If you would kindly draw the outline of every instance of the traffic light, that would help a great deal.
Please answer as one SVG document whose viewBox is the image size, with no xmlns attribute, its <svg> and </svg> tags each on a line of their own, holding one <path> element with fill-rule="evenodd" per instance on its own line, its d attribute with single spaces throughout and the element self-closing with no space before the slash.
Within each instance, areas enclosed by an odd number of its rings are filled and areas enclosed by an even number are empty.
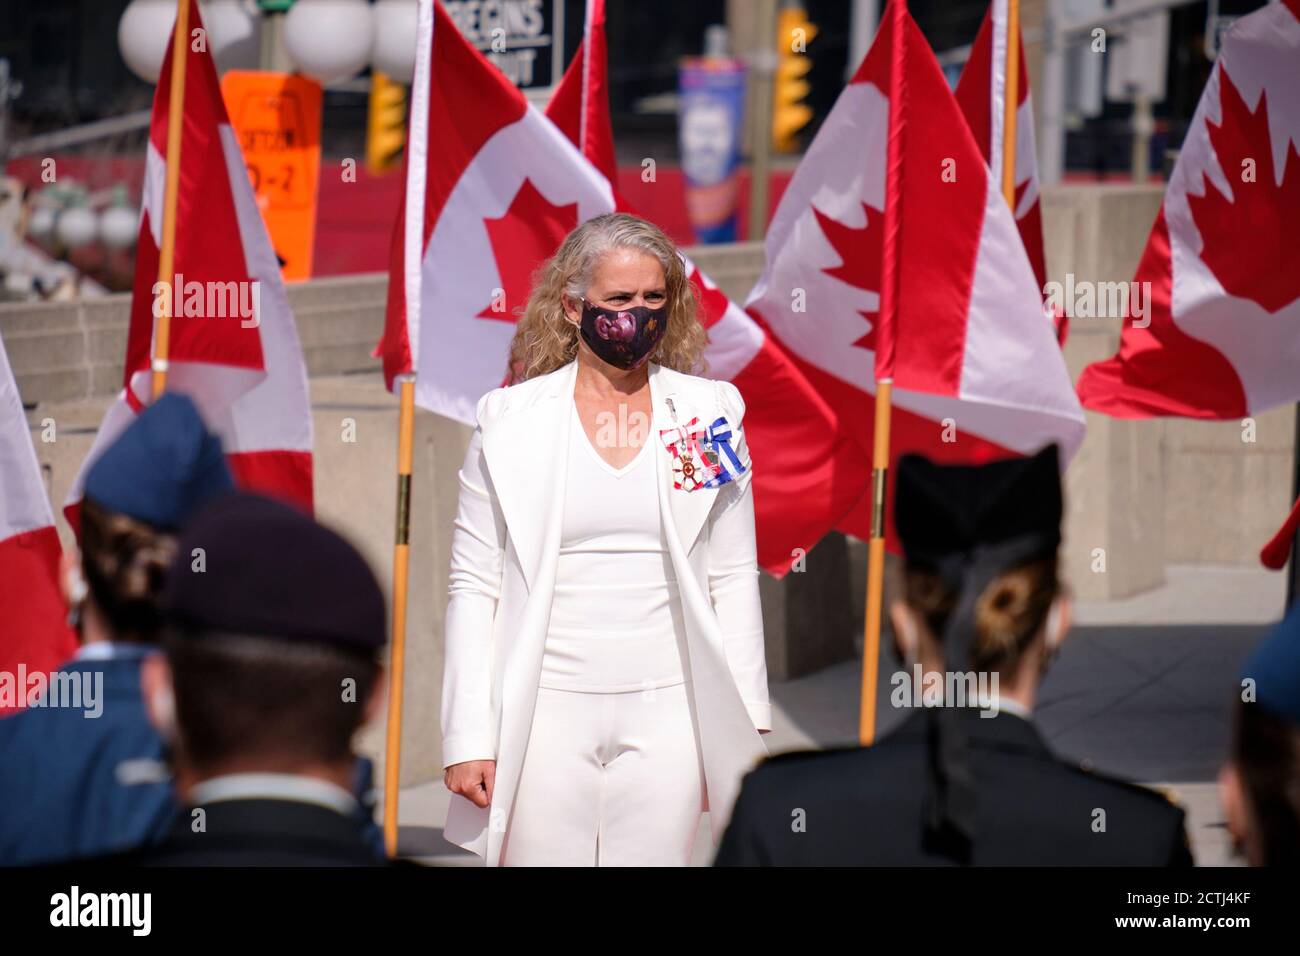
<svg viewBox="0 0 1300 956">
<path fill-rule="evenodd" d="M 394 167 L 405 143 L 406 133 L 406 102 L 407 96 L 405 87 L 391 80 L 383 73 L 374 70 L 372 76 L 367 127 L 366 166 L 371 173 L 380 174 Z"/>
<path fill-rule="evenodd" d="M 774 83 L 772 132 L 774 149 L 779 152 L 792 152 L 797 148 L 796 133 L 810 122 L 813 115 L 812 108 L 802 101 L 810 91 L 810 85 L 805 77 L 813 65 L 806 54 L 807 44 L 817 33 L 817 27 L 808 20 L 806 11 L 798 4 L 788 4 L 779 11 L 778 18 L 777 52 L 778 60 Z"/>
</svg>

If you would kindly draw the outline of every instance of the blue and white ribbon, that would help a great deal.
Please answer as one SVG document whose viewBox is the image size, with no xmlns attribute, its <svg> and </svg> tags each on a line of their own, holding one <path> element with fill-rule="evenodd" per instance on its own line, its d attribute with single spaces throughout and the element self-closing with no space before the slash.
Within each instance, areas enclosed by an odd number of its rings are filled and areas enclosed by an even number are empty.
<svg viewBox="0 0 1300 956">
<path fill-rule="evenodd" d="M 715 454 L 719 468 L 718 473 L 706 483 L 706 487 L 716 487 L 734 480 L 744 473 L 746 469 L 731 446 L 732 430 L 724 415 L 720 416 L 707 428 L 704 441 L 707 448 Z"/>
</svg>

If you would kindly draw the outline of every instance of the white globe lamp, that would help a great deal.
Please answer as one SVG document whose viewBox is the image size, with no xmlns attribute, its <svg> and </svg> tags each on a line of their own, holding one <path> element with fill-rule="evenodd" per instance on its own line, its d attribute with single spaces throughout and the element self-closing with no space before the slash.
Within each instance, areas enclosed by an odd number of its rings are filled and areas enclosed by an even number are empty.
<svg viewBox="0 0 1300 956">
<path fill-rule="evenodd" d="M 100 241 L 109 249 L 118 250 L 128 249 L 134 245 L 138 235 L 139 217 L 137 212 L 125 205 L 114 205 L 105 210 L 99 218 L 98 233 Z"/>
<path fill-rule="evenodd" d="M 58 217 L 56 227 L 56 235 L 61 244 L 68 248 L 73 249 L 88 245 L 96 240 L 98 233 L 98 216 L 87 206 L 74 206 L 63 211 Z"/>
<path fill-rule="evenodd" d="M 209 35 L 209 48 L 221 73 L 231 70 L 256 70 L 260 62 L 260 30 L 261 18 L 254 0 L 206 0 L 201 6 L 201 14 Z"/>
<path fill-rule="evenodd" d="M 378 0 L 374 8 L 374 43 L 370 59 L 374 69 L 383 73 L 396 82 L 409 85 L 413 80 L 416 52 L 416 37 L 418 22 L 418 0 Z"/>
<path fill-rule="evenodd" d="M 33 209 L 28 219 L 26 233 L 28 237 L 42 243 L 52 238 L 54 234 L 57 213 L 55 209 L 46 205 L 39 205 Z"/>
<path fill-rule="evenodd" d="M 297 0 L 285 16 L 283 34 L 285 52 L 300 72 L 324 84 L 346 80 L 360 73 L 368 64 L 373 42 L 374 26 L 370 5 L 363 0 Z"/>
<path fill-rule="evenodd" d="M 131 71 L 146 82 L 155 84 L 159 77 L 175 20 L 176 4 L 173 0 L 132 0 L 123 13 L 118 25 L 118 45 L 124 60 Z"/>
</svg>

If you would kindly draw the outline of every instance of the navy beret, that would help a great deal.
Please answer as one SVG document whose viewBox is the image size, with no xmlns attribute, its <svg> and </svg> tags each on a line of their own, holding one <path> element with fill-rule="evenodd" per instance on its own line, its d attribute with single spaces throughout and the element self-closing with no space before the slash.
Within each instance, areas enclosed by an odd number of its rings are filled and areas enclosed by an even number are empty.
<svg viewBox="0 0 1300 956">
<path fill-rule="evenodd" d="M 925 566 L 940 566 L 951 558 L 1019 539 L 1036 540 L 1039 554 L 1052 554 L 1059 544 L 1063 505 L 1057 446 L 1049 445 L 1032 457 L 1001 460 L 979 465 L 943 465 L 914 454 L 905 456 L 899 461 L 895 495 L 895 525 L 907 560 Z"/>
<path fill-rule="evenodd" d="M 1255 681 L 1256 703 L 1267 711 L 1292 723 L 1300 724 L 1300 602 L 1296 602 L 1286 616 L 1254 650 L 1243 667 L 1242 678 Z"/>
<path fill-rule="evenodd" d="M 182 394 L 166 392 L 138 416 L 89 468 L 85 481 L 83 494 L 108 510 L 121 513 L 161 529 L 179 529 L 196 509 L 218 494 L 235 487 L 219 438 L 209 432 L 192 401 Z"/>
<path fill-rule="evenodd" d="M 179 538 L 177 557 L 168 574 L 162 608 L 168 620 L 187 630 L 225 632 L 339 645 L 371 653 L 384 645 L 386 638 L 386 607 L 383 592 L 364 558 L 344 539 L 294 507 L 248 492 L 230 492 L 215 499 L 196 514 Z M 202 549 L 201 571 L 194 549 Z"/>
</svg>

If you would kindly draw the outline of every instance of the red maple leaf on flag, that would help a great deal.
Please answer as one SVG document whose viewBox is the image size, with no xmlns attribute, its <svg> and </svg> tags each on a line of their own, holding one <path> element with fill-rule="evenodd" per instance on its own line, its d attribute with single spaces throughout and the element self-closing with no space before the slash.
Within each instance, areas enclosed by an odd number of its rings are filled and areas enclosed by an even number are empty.
<svg viewBox="0 0 1300 956">
<path fill-rule="evenodd" d="M 1202 171 L 1202 197 L 1187 193 L 1191 213 L 1202 239 L 1201 257 L 1229 295 L 1252 300 L 1272 314 L 1300 297 L 1300 269 L 1294 268 L 1297 225 L 1300 221 L 1300 158 L 1294 142 L 1288 142 L 1280 187 L 1275 176 L 1265 91 L 1261 91 L 1258 107 L 1251 113 L 1226 70 L 1220 67 L 1221 124 L 1206 123 L 1210 140 L 1231 190 L 1232 199 L 1222 193 Z"/>
<path fill-rule="evenodd" d="M 498 219 L 484 219 L 502 285 L 503 296 L 495 296 L 476 317 L 514 323 L 530 295 L 533 274 L 538 266 L 553 255 L 562 241 L 578 224 L 578 206 L 576 202 L 561 206 L 554 205 L 542 195 L 526 177 L 505 215 Z"/>
<path fill-rule="evenodd" d="M 883 212 L 863 202 L 863 210 L 867 215 L 866 224 L 859 228 L 850 227 L 822 213 L 813 206 L 812 210 L 823 233 L 841 259 L 839 265 L 821 270 L 827 274 L 855 287 L 871 292 L 879 292 L 881 265 L 883 252 L 881 230 L 874 228 L 878 217 L 883 225 Z M 870 323 L 870 330 L 851 344 L 866 349 L 875 350 L 878 312 L 857 310 L 859 314 Z"/>
</svg>

